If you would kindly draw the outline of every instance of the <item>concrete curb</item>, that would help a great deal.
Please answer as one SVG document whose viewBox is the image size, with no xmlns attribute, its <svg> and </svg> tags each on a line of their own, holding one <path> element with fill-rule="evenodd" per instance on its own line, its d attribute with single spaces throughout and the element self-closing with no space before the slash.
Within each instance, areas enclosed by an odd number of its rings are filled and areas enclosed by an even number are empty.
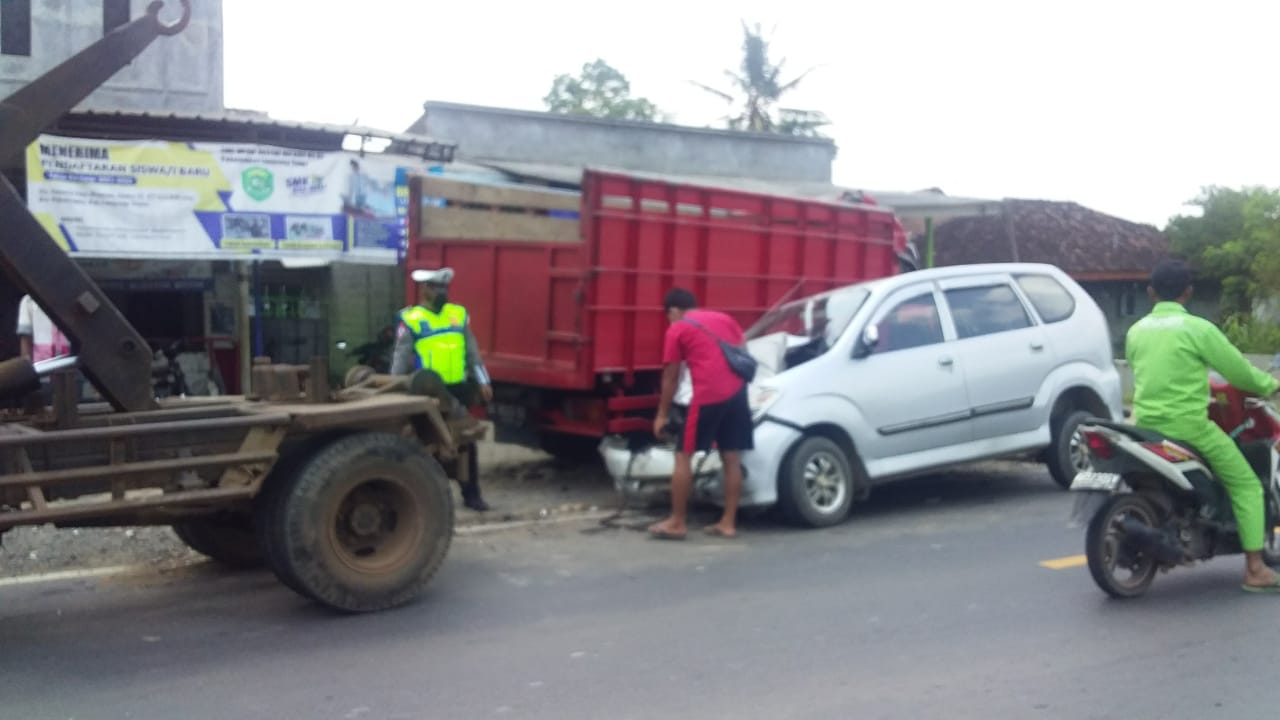
<svg viewBox="0 0 1280 720">
<path fill-rule="evenodd" d="M 615 514 L 617 510 L 597 510 L 576 513 L 560 514 L 544 518 L 480 523 L 456 527 L 455 536 L 468 536 L 543 525 L 554 525 L 577 521 L 602 520 Z"/>
</svg>

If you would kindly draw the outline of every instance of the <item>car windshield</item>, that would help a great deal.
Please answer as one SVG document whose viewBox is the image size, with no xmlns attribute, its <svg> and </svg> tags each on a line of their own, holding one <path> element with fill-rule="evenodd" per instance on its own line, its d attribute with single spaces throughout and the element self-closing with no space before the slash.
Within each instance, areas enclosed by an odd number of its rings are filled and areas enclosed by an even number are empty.
<svg viewBox="0 0 1280 720">
<path fill-rule="evenodd" d="M 780 371 L 819 356 L 829 350 L 845 330 L 870 293 L 867 288 L 859 286 L 842 289 L 788 303 L 768 314 L 747 333 L 748 342 L 768 338 L 780 338 L 784 341 L 779 349 L 785 356 L 778 361 L 764 362 L 775 371 Z M 752 343 L 760 347 L 761 343 Z"/>
</svg>

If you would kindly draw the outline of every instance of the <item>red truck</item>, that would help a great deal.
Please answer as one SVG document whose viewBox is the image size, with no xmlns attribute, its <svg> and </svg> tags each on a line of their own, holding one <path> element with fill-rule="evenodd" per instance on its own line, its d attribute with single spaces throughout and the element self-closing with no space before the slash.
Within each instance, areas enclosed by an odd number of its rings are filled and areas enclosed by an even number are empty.
<svg viewBox="0 0 1280 720">
<path fill-rule="evenodd" d="M 660 306 L 666 290 L 677 285 L 693 290 L 701 305 L 729 313 L 747 328 L 779 301 L 896 273 L 905 259 L 905 234 L 891 211 L 870 202 L 833 202 L 681 182 L 656 176 L 585 170 L 579 190 L 559 190 L 533 185 L 500 185 L 419 174 L 410 179 L 407 270 L 448 266 L 457 270 L 451 295 L 466 306 L 494 384 L 495 400 L 489 412 L 500 440 L 536 446 L 561 456 L 591 452 L 605 435 L 649 432 L 658 397 L 662 339 L 667 322 Z"/>
</svg>

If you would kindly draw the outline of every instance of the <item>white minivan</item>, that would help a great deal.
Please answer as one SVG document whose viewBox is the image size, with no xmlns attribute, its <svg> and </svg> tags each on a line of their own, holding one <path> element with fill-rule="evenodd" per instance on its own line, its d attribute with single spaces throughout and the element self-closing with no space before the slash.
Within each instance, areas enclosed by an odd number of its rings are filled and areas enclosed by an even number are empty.
<svg viewBox="0 0 1280 720">
<path fill-rule="evenodd" d="M 1088 462 L 1076 428 L 1087 418 L 1123 419 L 1122 392 L 1105 316 L 1088 294 L 1058 267 L 1036 264 L 991 264 L 926 269 L 847 287 L 790 302 L 770 312 L 748 332 L 748 346 L 761 365 L 749 395 L 756 422 L 755 449 L 744 454 L 743 507 L 776 505 L 790 520 L 813 527 L 836 524 L 876 485 L 900 478 L 989 458 L 1038 455 L 1064 488 Z M 694 483 L 696 497 L 719 501 L 718 458 L 695 458 L 695 465 L 713 470 Z M 635 458 L 606 445 L 602 450 L 613 475 L 636 472 Z"/>
</svg>

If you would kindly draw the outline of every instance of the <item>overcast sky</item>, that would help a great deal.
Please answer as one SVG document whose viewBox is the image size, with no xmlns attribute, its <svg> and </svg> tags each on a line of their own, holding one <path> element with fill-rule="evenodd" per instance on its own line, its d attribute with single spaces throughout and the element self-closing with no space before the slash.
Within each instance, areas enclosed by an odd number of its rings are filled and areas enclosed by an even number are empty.
<svg viewBox="0 0 1280 720">
<path fill-rule="evenodd" d="M 265 111 L 278 118 L 364 124 L 401 132 L 420 115 L 422 102 L 431 99 L 538 110 L 554 76 L 600 56 L 628 75 L 634 94 L 650 98 L 682 125 L 717 125 L 727 108 L 689 80 L 724 85 L 723 70 L 739 63 L 742 19 L 776 28 L 771 49 L 794 72 L 818 66 L 787 104 L 825 112 L 835 123 L 827 130 L 840 147 L 833 173 L 838 184 L 870 189 L 905 190 L 938 187 L 952 195 L 1073 200 L 1114 215 L 1161 226 L 1205 185 L 1278 184 L 1280 110 L 1275 73 L 1279 52 L 1280 4 L 1268 0 L 1200 2 L 1130 0 L 1014 1 L 885 0 L 826 3 L 804 0 L 648 0 L 639 3 L 507 2 L 224 0 L 226 104 Z"/>
</svg>

